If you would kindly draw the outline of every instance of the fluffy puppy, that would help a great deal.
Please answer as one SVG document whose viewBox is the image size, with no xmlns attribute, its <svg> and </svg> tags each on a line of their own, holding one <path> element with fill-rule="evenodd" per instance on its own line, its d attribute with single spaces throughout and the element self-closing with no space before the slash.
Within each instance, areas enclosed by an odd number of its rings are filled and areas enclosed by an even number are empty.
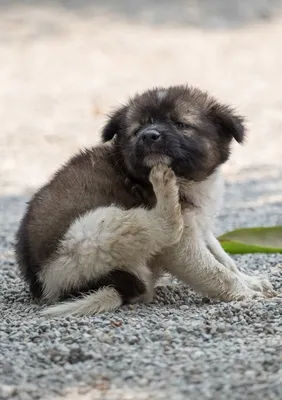
<svg viewBox="0 0 282 400">
<path fill-rule="evenodd" d="M 157 88 L 136 96 L 111 115 L 102 133 L 104 143 L 77 155 L 58 171 L 50 181 L 34 195 L 23 218 L 17 235 L 16 254 L 20 268 L 34 296 L 50 303 L 79 294 L 84 295 L 80 298 L 47 308 L 46 314 L 54 315 L 67 314 L 85 315 L 117 309 L 122 303 L 151 300 L 154 283 L 162 271 L 168 271 L 205 295 L 228 301 L 275 295 L 270 283 L 264 279 L 246 276 L 238 270 L 232 259 L 225 253 L 212 233 L 212 222 L 222 196 L 222 183 L 219 167 L 228 159 L 232 140 L 242 143 L 245 133 L 242 119 L 229 107 L 221 104 L 198 89 L 185 86 L 177 86 L 166 88 Z"/>
</svg>

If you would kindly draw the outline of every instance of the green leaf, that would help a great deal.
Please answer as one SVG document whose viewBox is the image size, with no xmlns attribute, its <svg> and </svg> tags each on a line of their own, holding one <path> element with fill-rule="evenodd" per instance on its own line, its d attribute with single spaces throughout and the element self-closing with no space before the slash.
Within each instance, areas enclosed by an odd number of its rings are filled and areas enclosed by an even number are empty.
<svg viewBox="0 0 282 400">
<path fill-rule="evenodd" d="M 224 234 L 218 238 L 218 239 L 225 251 L 234 254 L 259 253 L 282 253 L 282 226 L 275 226 L 273 227 L 259 227 L 238 229 Z"/>
</svg>

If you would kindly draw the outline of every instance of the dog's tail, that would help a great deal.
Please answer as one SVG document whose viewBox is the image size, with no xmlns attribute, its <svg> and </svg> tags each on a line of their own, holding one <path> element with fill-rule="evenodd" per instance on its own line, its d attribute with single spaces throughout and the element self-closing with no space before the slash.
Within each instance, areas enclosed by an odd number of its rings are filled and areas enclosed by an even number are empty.
<svg viewBox="0 0 282 400">
<path fill-rule="evenodd" d="M 119 308 L 123 303 L 121 295 L 112 287 L 104 287 L 96 291 L 88 294 L 81 298 L 67 302 L 60 303 L 60 304 L 48 307 L 41 312 L 41 315 L 52 317 L 73 315 L 74 316 L 84 316 L 97 314 L 109 311 L 113 311 Z"/>
</svg>

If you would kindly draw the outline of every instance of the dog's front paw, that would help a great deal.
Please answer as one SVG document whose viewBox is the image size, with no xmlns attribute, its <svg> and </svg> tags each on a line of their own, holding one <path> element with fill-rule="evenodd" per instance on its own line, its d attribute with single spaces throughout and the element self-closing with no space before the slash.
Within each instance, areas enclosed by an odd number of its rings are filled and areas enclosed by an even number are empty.
<svg viewBox="0 0 282 400">
<path fill-rule="evenodd" d="M 273 288 L 270 282 L 266 279 L 261 279 L 256 277 L 252 277 L 241 273 L 234 281 L 230 290 L 222 295 L 221 298 L 224 301 L 237 301 L 257 299 L 262 299 L 276 297 L 277 293 Z"/>
<path fill-rule="evenodd" d="M 220 296 L 220 300 L 228 302 L 233 301 L 248 301 L 253 299 L 264 298 L 264 296 L 260 293 L 254 290 L 247 286 L 247 284 L 243 283 L 241 284 L 237 284 L 229 291 L 225 293 Z"/>
<path fill-rule="evenodd" d="M 249 288 L 262 295 L 265 297 L 269 298 L 277 296 L 278 294 L 274 289 L 272 285 L 269 281 L 268 279 L 262 277 L 250 276 L 243 273 L 240 274 L 240 275 L 246 283 Z"/>
<path fill-rule="evenodd" d="M 163 188 L 169 184 L 175 184 L 176 186 L 176 178 L 174 173 L 172 169 L 166 165 L 164 164 L 159 163 L 152 168 L 149 179 L 152 184 L 154 188 L 154 189 Z"/>
</svg>

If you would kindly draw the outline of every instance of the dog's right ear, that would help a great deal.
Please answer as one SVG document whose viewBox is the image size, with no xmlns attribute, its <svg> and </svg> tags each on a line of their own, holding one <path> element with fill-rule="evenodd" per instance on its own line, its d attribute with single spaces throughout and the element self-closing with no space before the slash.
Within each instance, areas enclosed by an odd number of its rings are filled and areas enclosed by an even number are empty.
<svg viewBox="0 0 282 400">
<path fill-rule="evenodd" d="M 123 106 L 108 116 L 108 121 L 102 130 L 102 138 L 103 142 L 106 142 L 110 140 L 123 129 L 124 125 L 125 118 L 127 110 L 127 106 Z"/>
</svg>

